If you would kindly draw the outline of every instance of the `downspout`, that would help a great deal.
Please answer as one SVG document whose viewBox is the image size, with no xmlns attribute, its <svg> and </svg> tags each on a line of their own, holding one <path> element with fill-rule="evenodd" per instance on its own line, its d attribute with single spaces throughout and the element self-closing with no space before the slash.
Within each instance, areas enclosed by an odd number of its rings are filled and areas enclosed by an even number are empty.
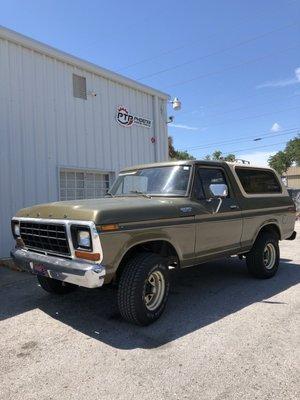
<svg viewBox="0 0 300 400">
<path fill-rule="evenodd" d="M 159 111 L 158 96 L 154 95 L 153 98 L 153 106 L 154 126 L 154 134 L 153 136 L 155 140 L 154 145 L 154 161 L 156 162 L 160 159 L 159 155 L 159 151 L 158 147 L 159 143 L 158 144 L 159 134 Z"/>
</svg>

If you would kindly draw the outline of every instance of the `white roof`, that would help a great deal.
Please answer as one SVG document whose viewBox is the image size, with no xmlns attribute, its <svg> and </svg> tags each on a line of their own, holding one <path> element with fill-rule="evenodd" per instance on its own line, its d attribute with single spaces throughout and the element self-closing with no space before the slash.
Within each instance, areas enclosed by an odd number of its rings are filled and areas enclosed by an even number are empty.
<svg viewBox="0 0 300 400">
<path fill-rule="evenodd" d="M 161 98 L 166 100 L 169 99 L 169 95 L 165 93 L 118 74 L 108 70 L 90 62 L 81 59 L 52 47 L 11 30 L 0 25 L 0 38 L 10 41 L 22 46 L 33 50 L 66 63 L 83 69 L 87 71 L 101 76 L 108 79 L 129 87 Z"/>
</svg>

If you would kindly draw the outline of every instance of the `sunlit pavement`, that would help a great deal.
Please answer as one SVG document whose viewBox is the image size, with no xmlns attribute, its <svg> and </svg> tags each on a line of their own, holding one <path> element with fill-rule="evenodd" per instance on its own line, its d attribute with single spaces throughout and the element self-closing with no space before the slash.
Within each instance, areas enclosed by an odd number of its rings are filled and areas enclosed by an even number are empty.
<svg viewBox="0 0 300 400">
<path fill-rule="evenodd" d="M 300 280 L 300 222 L 297 222 L 298 238 L 294 241 L 281 242 L 281 267 L 276 277 L 270 280 L 255 280 L 248 276 L 244 262 L 234 258 L 203 265 L 172 276 L 172 291 L 166 311 L 162 318 L 150 327 L 140 328 L 123 322 L 118 314 L 115 289 L 110 288 L 91 291 L 83 289 L 63 297 L 51 296 L 38 287 L 35 276 L 0 268 L 0 398 L 4 400 L 65 399 L 101 400 L 108 399 L 260 399 L 299 399 L 299 313 L 300 293 L 298 284 Z"/>
</svg>

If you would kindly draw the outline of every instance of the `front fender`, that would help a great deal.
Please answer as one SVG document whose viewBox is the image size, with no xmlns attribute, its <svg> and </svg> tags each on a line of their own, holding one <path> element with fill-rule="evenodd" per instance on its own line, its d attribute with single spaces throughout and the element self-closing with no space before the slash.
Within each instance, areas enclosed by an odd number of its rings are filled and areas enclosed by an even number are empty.
<svg viewBox="0 0 300 400">
<path fill-rule="evenodd" d="M 195 229 L 195 224 L 188 220 L 184 223 L 173 224 L 161 226 L 140 228 L 136 229 L 126 229 L 118 231 L 106 233 L 99 232 L 101 244 L 103 251 L 103 261 L 107 268 L 107 274 L 113 276 L 126 253 L 135 246 L 141 244 L 153 241 L 161 240 L 170 243 L 176 251 L 180 262 L 181 261 L 194 257 Z"/>
</svg>

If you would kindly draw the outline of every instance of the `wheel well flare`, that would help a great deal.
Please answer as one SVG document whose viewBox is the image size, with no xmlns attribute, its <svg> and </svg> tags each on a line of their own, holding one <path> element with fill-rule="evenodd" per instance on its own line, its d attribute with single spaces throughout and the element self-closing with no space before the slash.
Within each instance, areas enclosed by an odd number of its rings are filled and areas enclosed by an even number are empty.
<svg viewBox="0 0 300 400">
<path fill-rule="evenodd" d="M 175 263 L 178 268 L 179 266 L 179 258 L 176 250 L 173 245 L 169 242 L 165 240 L 154 240 L 152 241 L 144 242 L 136 245 L 127 250 L 127 251 L 122 258 L 117 271 L 117 280 L 118 280 L 128 260 L 133 257 L 137 254 L 147 252 L 153 253 L 169 259 L 170 265 Z"/>
</svg>

